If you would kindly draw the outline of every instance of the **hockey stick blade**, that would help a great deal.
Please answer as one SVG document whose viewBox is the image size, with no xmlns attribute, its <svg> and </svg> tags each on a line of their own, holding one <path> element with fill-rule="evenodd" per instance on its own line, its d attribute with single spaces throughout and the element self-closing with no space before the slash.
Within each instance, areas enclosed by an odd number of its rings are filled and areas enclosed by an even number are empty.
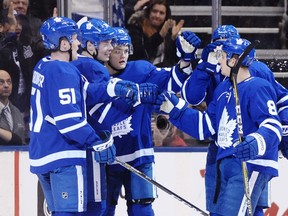
<svg viewBox="0 0 288 216">
<path fill-rule="evenodd" d="M 115 161 L 122 166 L 133 173 L 137 175 L 148 182 L 154 185 L 165 192 L 171 195 L 172 195 L 178 200 L 185 203 L 186 205 L 200 213 L 201 215 L 205 216 L 209 216 L 207 213 L 191 203 L 185 199 L 176 194 L 170 190 L 159 183 L 152 179 L 148 176 L 138 170 L 129 164 L 121 161 L 117 158 L 116 157 Z"/>
<path fill-rule="evenodd" d="M 231 69 L 230 80 L 231 80 L 233 84 L 236 109 L 236 118 L 238 127 L 239 142 L 238 144 L 243 141 L 243 129 L 241 112 L 240 105 L 238 88 L 237 83 L 237 77 L 239 69 L 242 64 L 242 63 L 246 56 L 250 53 L 252 49 L 256 47 L 261 42 L 258 40 L 256 40 L 249 44 L 240 56 L 236 65 Z M 245 191 L 245 196 L 247 200 L 246 203 L 247 203 L 248 213 L 249 216 L 252 216 L 253 213 L 251 199 L 249 184 L 248 172 L 246 162 L 241 163 L 242 167 L 243 179 Z"/>
</svg>

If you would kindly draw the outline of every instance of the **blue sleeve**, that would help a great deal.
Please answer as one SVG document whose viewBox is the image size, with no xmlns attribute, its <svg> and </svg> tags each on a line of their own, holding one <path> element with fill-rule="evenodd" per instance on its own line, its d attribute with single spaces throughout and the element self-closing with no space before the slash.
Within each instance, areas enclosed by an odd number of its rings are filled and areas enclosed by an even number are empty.
<svg viewBox="0 0 288 216">
<path fill-rule="evenodd" d="M 59 73 L 51 73 L 49 84 L 52 86 L 47 86 L 49 90 L 48 95 L 49 106 L 51 111 L 51 117 L 55 120 L 55 125 L 58 129 L 61 134 L 73 142 L 80 144 L 85 144 L 83 143 L 91 144 L 99 139 L 92 127 L 87 123 L 85 112 L 85 102 L 83 98 L 84 93 L 82 83 L 80 72 L 76 68 L 72 66 L 67 68 L 63 67 L 58 64 L 52 64 L 48 69 L 52 71 L 56 70 L 60 70 L 61 76 L 59 76 Z"/>
</svg>

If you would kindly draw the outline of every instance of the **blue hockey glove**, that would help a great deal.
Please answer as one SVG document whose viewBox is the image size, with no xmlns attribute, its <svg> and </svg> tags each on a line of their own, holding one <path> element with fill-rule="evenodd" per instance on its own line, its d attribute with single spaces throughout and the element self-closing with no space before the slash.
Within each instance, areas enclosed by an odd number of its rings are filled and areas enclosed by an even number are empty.
<svg viewBox="0 0 288 216">
<path fill-rule="evenodd" d="M 149 103 L 154 104 L 156 102 L 158 94 L 159 94 L 158 86 L 156 84 L 150 83 L 141 83 L 143 84 L 139 84 L 140 99 L 142 104 Z"/>
<path fill-rule="evenodd" d="M 282 139 L 278 147 L 281 152 L 286 159 L 288 159 L 288 125 L 282 125 Z"/>
<path fill-rule="evenodd" d="M 185 61 L 191 61 L 197 59 L 196 52 L 201 43 L 201 41 L 199 37 L 194 33 L 189 31 L 184 31 L 177 37 L 176 42 L 176 52 L 177 56 Z"/>
<path fill-rule="evenodd" d="M 112 163 L 115 161 L 116 153 L 116 149 L 113 143 L 114 142 L 113 137 L 109 131 L 102 131 L 98 133 L 98 135 L 100 138 L 100 140 L 94 143 L 91 147 L 94 149 L 95 153 L 95 160 L 99 163 Z"/>
<path fill-rule="evenodd" d="M 188 105 L 182 98 L 178 98 L 174 92 L 166 92 L 162 93 L 165 99 L 165 100 L 160 107 L 160 111 L 164 112 L 165 114 L 169 114 L 169 117 L 173 119 L 177 119 L 181 114 L 187 107 Z"/>
<path fill-rule="evenodd" d="M 139 91 L 138 84 L 135 84 L 134 82 L 122 80 L 117 78 L 112 78 L 108 83 L 107 88 L 107 92 L 110 97 L 114 97 L 117 96 L 123 98 L 128 98 L 132 99 L 133 102 L 137 102 L 140 98 L 139 97 Z"/>
<path fill-rule="evenodd" d="M 266 150 L 266 146 L 264 138 L 259 134 L 255 133 L 252 133 L 244 138 L 244 141 L 235 146 L 235 155 L 240 161 L 244 161 L 253 160 L 257 158 L 257 156 L 263 156 Z"/>
<path fill-rule="evenodd" d="M 114 144 L 111 144 L 113 145 L 104 150 L 99 152 L 95 152 L 95 160 L 99 163 L 106 163 L 111 164 L 115 161 L 116 155 L 116 148 Z"/>
</svg>

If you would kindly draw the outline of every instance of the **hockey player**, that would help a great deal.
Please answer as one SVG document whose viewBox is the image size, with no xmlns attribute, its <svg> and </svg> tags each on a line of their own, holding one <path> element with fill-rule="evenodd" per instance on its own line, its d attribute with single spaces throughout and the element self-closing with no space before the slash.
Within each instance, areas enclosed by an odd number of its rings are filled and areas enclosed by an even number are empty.
<svg viewBox="0 0 288 216">
<path fill-rule="evenodd" d="M 38 62 L 34 69 L 32 82 L 31 103 L 30 136 L 31 137 L 29 146 L 30 168 L 31 172 L 36 174 L 42 187 L 48 206 L 53 216 L 81 216 L 86 209 L 87 200 L 86 159 L 86 148 L 93 148 L 98 156 L 102 150 L 110 149 L 113 150 L 113 139 L 107 132 L 103 140 L 97 135 L 92 127 L 88 124 L 86 119 L 85 102 L 86 94 L 90 97 L 97 98 L 93 85 L 83 82 L 80 72 L 69 61 L 77 58 L 77 51 L 80 43 L 77 38 L 78 28 L 76 23 L 71 19 L 64 17 L 53 17 L 44 22 L 40 30 L 45 47 L 51 51 L 51 55 L 44 58 Z"/>
<path fill-rule="evenodd" d="M 127 62 L 129 55 L 132 51 L 131 38 L 123 28 L 114 28 L 116 32 L 115 46 L 112 52 L 108 63 L 105 64 L 110 73 L 111 77 L 132 81 L 139 84 L 140 94 L 140 104 L 130 103 L 134 113 L 123 115 L 121 112 L 121 117 L 125 116 L 125 119 L 115 124 L 111 123 L 120 114 L 114 111 L 112 107 L 122 108 L 119 104 L 122 101 L 116 100 L 109 104 L 104 104 L 90 112 L 95 120 L 94 128 L 108 129 L 112 129 L 114 140 L 117 144 L 116 149 L 116 154 L 119 160 L 126 162 L 133 166 L 150 177 L 154 179 L 154 154 L 151 129 L 151 116 L 153 109 L 153 104 L 158 96 L 158 91 L 171 90 L 178 92 L 182 84 L 191 72 L 190 61 L 194 60 L 196 51 L 200 44 L 200 39 L 193 33 L 182 32 L 182 41 L 178 43 L 178 53 L 181 58 L 180 63 L 171 68 L 157 68 L 149 62 L 141 60 Z M 124 168 L 117 164 L 113 164 L 107 166 L 107 182 L 108 180 L 107 208 L 105 215 L 114 215 L 120 192 L 122 185 L 125 189 L 125 197 L 127 201 L 127 209 L 128 215 L 155 215 L 152 207 L 152 203 L 157 196 L 155 187 Z M 154 83 L 148 85 L 147 82 Z M 141 91 L 144 88 L 147 90 Z"/>
<path fill-rule="evenodd" d="M 170 93 L 164 93 L 165 100 L 160 109 L 165 113 L 169 114 L 170 120 L 175 126 L 194 137 L 198 139 L 204 139 L 214 136 L 218 149 L 217 156 L 220 172 L 220 189 L 215 209 L 210 215 L 246 215 L 247 208 L 244 190 L 244 185 L 241 167 L 241 161 L 246 161 L 248 169 L 251 199 L 254 214 L 255 210 L 264 187 L 273 177 L 278 176 L 277 159 L 278 161 L 278 144 L 280 143 L 282 132 L 281 124 L 277 112 L 276 104 L 277 98 L 275 91 L 269 82 L 260 78 L 250 76 L 249 66 L 253 61 L 255 50 L 252 50 L 245 58 L 240 67 L 237 79 L 242 120 L 242 126 L 244 137 L 244 141 L 238 144 L 239 138 L 237 127 L 241 126 L 237 124 L 235 102 L 232 83 L 228 79 L 220 83 L 216 89 L 206 112 L 202 112 L 192 109 L 188 109 L 185 101 Z M 224 42 L 222 57 L 220 58 L 221 72 L 224 76 L 230 76 L 231 69 L 236 63 L 240 55 L 246 47 L 251 43 L 246 40 L 238 38 L 232 38 Z"/>
<path fill-rule="evenodd" d="M 133 93 L 134 90 L 135 101 L 138 100 L 138 92 L 136 84 L 129 81 L 118 79 L 111 79 L 108 70 L 103 64 L 108 61 L 113 47 L 112 40 L 114 37 L 114 29 L 102 20 L 94 18 L 96 19 L 87 20 L 80 24 L 81 38 L 81 53 L 76 61 L 72 61 L 72 64 L 74 64 L 90 83 L 96 84 L 97 88 L 97 101 L 87 99 L 87 111 L 93 110 L 95 105 L 105 102 L 109 102 L 117 98 L 115 97 L 114 88 L 118 89 L 123 95 L 121 96 L 125 97 L 130 88 Z M 96 154 L 91 149 L 87 149 L 87 162 L 88 170 L 87 174 L 88 180 L 88 205 L 87 212 L 85 212 L 85 216 L 93 216 L 102 215 L 106 207 L 106 170 L 105 172 L 106 163 L 110 163 L 114 162 L 115 156 L 114 152 L 107 151 L 103 150 L 100 154 Z M 101 156 L 101 163 L 97 163 L 94 158 L 100 156 Z M 88 114 L 88 123 L 93 124 L 93 120 Z M 96 128 L 96 132 L 100 131 L 100 130 Z M 130 107 L 126 110 L 129 111 Z"/>
<path fill-rule="evenodd" d="M 224 78 L 217 66 L 217 50 L 223 42 L 229 38 L 239 38 L 240 36 L 236 28 L 231 25 L 222 25 L 215 29 L 212 35 L 212 43 L 207 45 L 203 50 L 201 61 L 194 71 L 192 75 L 184 84 L 181 92 L 183 97 L 188 102 L 195 106 L 202 104 L 202 107 L 206 107 L 212 99 L 214 91 L 217 86 Z M 288 109 L 286 109 L 288 102 L 288 92 L 283 86 L 276 81 L 272 72 L 265 64 L 255 59 L 249 67 L 250 75 L 262 78 L 270 82 L 275 89 L 277 94 L 277 102 L 278 114 L 283 125 L 283 137 L 279 148 L 285 157 L 288 158 L 288 138 L 287 133 L 284 132 L 288 122 L 287 115 Z M 205 177 L 206 199 L 206 207 L 209 212 L 214 212 L 216 199 L 214 199 L 216 184 L 216 161 L 217 147 L 212 140 L 208 148 Z M 262 208 L 266 208 L 270 206 L 270 201 L 268 192 L 263 194 L 262 201 L 256 209 L 257 215 L 263 215 Z M 269 191 L 269 185 L 265 190 Z"/>
</svg>

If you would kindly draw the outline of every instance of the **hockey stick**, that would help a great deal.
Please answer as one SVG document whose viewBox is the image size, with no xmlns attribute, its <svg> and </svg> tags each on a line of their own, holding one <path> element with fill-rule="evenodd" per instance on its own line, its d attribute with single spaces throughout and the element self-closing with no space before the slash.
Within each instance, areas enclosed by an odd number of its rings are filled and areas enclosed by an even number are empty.
<svg viewBox="0 0 288 216">
<path fill-rule="evenodd" d="M 234 92 L 235 101 L 236 109 L 236 116 L 238 128 L 239 141 L 238 144 L 243 141 L 243 129 L 241 113 L 240 105 L 238 88 L 237 83 L 237 75 L 240 67 L 243 61 L 253 48 L 255 48 L 260 42 L 259 40 L 255 40 L 248 46 L 246 48 L 240 56 L 237 63 L 236 63 L 235 67 L 232 67 L 231 72 L 230 79 L 232 80 Z M 247 198 L 248 215 L 251 216 L 253 215 L 250 190 L 249 186 L 249 182 L 248 173 L 246 162 L 242 162 L 242 169 L 244 185 L 246 200 Z"/>
<path fill-rule="evenodd" d="M 165 192 L 169 194 L 175 196 L 173 197 L 182 202 L 183 202 L 191 208 L 192 208 L 200 213 L 201 215 L 208 216 L 208 214 L 204 211 L 199 208 L 191 203 L 185 199 L 176 194 L 170 190 L 159 183 L 152 179 L 148 176 L 138 170 L 132 166 L 127 163 L 123 162 L 116 158 L 115 161 L 128 170 L 137 175 L 143 179 L 159 188 Z"/>
</svg>

